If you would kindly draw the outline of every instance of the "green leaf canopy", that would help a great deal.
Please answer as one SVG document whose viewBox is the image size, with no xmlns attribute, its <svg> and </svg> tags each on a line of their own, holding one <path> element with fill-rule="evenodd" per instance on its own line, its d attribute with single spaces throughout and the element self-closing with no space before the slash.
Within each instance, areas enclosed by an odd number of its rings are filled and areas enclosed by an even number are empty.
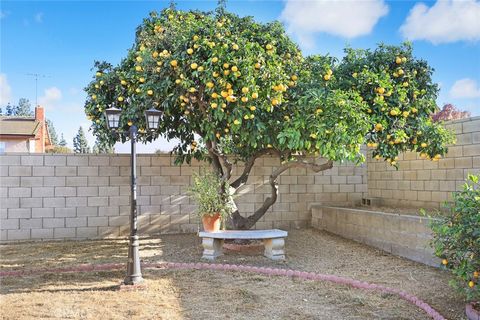
<svg viewBox="0 0 480 320">
<path fill-rule="evenodd" d="M 422 157 L 438 160 L 446 151 L 445 144 L 452 141 L 451 135 L 440 125 L 431 121 L 430 115 L 436 108 L 435 101 L 438 89 L 431 79 L 432 70 L 425 61 L 413 58 L 411 45 L 393 46 L 380 45 L 375 51 L 347 49 L 345 57 L 340 61 L 328 56 L 317 55 L 304 58 L 296 44 L 292 42 L 279 22 L 263 24 L 255 22 L 251 17 L 242 18 L 222 10 L 208 13 L 193 11 L 186 12 L 167 9 L 160 14 L 153 13 L 137 29 L 135 44 L 117 67 L 104 62 L 96 63 L 95 77 L 86 89 L 88 96 L 85 109 L 96 135 L 112 144 L 118 139 L 117 135 L 108 130 L 105 121 L 104 110 L 113 105 L 122 109 L 120 126 L 125 132 L 134 123 L 139 129 L 139 138 L 143 141 L 150 141 L 161 135 L 181 141 L 174 150 L 178 163 L 193 159 L 210 159 L 213 152 L 234 155 L 236 159 L 246 161 L 263 150 L 274 150 L 286 162 L 300 155 L 318 155 L 331 160 L 349 160 L 359 162 L 364 159 L 359 147 L 365 143 L 373 149 L 373 157 L 386 159 L 394 165 L 400 151 L 411 150 L 421 152 Z M 160 127 L 157 131 L 147 131 L 143 113 L 152 106 L 164 112 Z"/>
</svg>

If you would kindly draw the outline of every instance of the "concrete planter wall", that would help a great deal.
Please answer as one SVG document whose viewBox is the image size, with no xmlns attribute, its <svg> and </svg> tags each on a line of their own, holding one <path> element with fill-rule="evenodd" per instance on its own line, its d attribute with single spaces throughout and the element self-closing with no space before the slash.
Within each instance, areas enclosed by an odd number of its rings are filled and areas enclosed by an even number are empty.
<svg viewBox="0 0 480 320">
<path fill-rule="evenodd" d="M 408 207 L 441 208 L 444 202 L 452 200 L 452 193 L 459 189 L 469 174 L 480 174 L 480 117 L 473 117 L 465 119 L 446 122 L 446 128 L 456 133 L 456 144 L 449 147 L 446 157 L 437 162 L 430 161 L 421 159 L 417 153 L 409 152 L 400 154 L 398 162 L 399 171 L 384 161 L 372 159 L 372 157 L 368 157 L 368 191 L 369 197 L 377 198 L 381 200 L 383 204 L 389 206 Z"/>
<path fill-rule="evenodd" d="M 433 249 L 428 245 L 431 238 L 431 231 L 428 226 L 428 219 L 424 217 L 406 215 L 402 215 L 365 210 L 349 208 L 332 207 L 319 205 L 312 205 L 312 227 L 323 230 L 378 248 L 396 255 L 429 265 L 435 266 L 439 266 L 439 260 L 433 256 Z"/>
</svg>

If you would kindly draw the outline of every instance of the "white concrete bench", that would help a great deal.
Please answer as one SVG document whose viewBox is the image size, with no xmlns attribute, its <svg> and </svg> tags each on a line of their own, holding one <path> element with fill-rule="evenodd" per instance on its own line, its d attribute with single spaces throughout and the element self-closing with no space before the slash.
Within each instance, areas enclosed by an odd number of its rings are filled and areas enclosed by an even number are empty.
<svg viewBox="0 0 480 320">
<path fill-rule="evenodd" d="M 225 239 L 238 239 L 259 240 L 263 240 L 265 248 L 264 255 L 265 256 L 273 260 L 285 260 L 285 251 L 284 249 L 285 239 L 289 233 L 286 231 L 275 229 L 270 230 L 230 230 L 214 232 L 200 232 L 199 235 L 202 239 L 202 244 L 204 249 L 202 258 L 206 259 L 213 260 L 218 256 L 222 255 L 222 248 Z"/>
</svg>

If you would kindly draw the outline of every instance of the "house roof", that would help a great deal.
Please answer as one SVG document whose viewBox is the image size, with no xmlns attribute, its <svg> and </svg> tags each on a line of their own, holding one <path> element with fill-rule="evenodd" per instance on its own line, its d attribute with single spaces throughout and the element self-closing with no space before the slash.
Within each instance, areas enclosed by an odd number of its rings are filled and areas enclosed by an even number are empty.
<svg viewBox="0 0 480 320">
<path fill-rule="evenodd" d="M 32 117 L 22 117 L 0 116 L 0 135 L 29 136 L 35 136 L 42 125 L 39 121 Z"/>
</svg>

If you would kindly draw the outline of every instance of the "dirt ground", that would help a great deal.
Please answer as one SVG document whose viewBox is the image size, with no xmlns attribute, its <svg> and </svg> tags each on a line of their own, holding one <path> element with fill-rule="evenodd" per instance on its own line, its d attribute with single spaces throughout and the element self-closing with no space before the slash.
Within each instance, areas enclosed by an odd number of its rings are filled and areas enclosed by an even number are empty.
<svg viewBox="0 0 480 320">
<path fill-rule="evenodd" d="M 188 270 L 143 270 L 148 289 L 136 292 L 117 291 L 116 288 L 124 276 L 124 271 L 56 274 L 2 278 L 0 285 L 0 319 L 97 319 L 99 315 L 106 319 L 426 319 L 426 315 L 419 309 L 395 296 L 368 292 L 339 285 L 280 277 L 272 277 L 236 272 Z M 290 231 L 286 242 L 287 258 L 286 262 L 275 262 L 253 252 L 247 254 L 229 251 L 215 262 L 293 269 L 336 275 L 402 289 L 423 299 L 448 319 L 464 319 L 464 302 L 448 285 L 449 273 L 426 266 L 317 230 L 308 229 Z M 27 243 L 0 245 L 0 271 L 73 266 L 84 263 L 125 263 L 128 243 L 124 240 L 110 239 L 94 241 Z M 202 250 L 200 240 L 195 234 L 185 235 L 165 235 L 141 239 L 141 257 L 144 262 L 199 262 Z"/>
<path fill-rule="evenodd" d="M 362 210 L 382 212 L 391 213 L 401 215 L 428 216 L 435 216 L 446 213 L 446 210 L 442 208 L 442 210 L 429 208 L 425 209 L 425 214 L 421 212 L 421 208 L 406 208 L 400 207 L 378 206 L 369 206 L 357 205 L 359 206 L 347 207 L 348 208 L 358 209 Z"/>
</svg>

